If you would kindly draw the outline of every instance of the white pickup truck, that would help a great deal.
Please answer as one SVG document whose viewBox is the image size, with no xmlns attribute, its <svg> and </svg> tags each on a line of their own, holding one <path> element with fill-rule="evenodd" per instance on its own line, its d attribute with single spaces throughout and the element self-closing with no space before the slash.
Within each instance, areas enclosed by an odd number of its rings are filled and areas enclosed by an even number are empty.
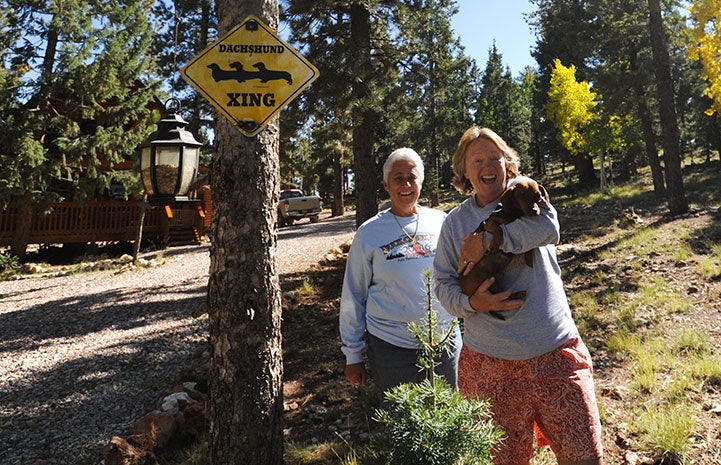
<svg viewBox="0 0 721 465">
<path fill-rule="evenodd" d="M 288 225 L 292 225 L 295 220 L 305 218 L 309 218 L 311 223 L 317 223 L 319 220 L 319 215 L 322 209 L 321 198 L 315 195 L 307 196 L 299 189 L 287 189 L 281 191 L 278 209 L 278 222 L 280 226 Z"/>
</svg>

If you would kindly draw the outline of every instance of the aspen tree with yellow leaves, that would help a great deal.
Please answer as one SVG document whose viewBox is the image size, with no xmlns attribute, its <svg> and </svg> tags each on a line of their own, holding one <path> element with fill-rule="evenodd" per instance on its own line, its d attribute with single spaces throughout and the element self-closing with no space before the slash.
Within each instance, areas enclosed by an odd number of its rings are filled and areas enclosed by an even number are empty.
<svg viewBox="0 0 721 465">
<path fill-rule="evenodd" d="M 598 104 L 595 93 L 591 90 L 589 83 L 585 81 L 580 82 L 576 81 L 576 68 L 573 64 L 567 67 L 562 64 L 560 60 L 555 59 L 553 65 L 546 109 L 549 119 L 553 121 L 559 133 L 559 141 L 574 155 L 588 153 L 588 140 L 587 135 L 591 125 L 598 117 L 595 109 Z"/>
<path fill-rule="evenodd" d="M 712 106 L 705 112 L 709 115 L 716 113 L 721 113 L 721 56 L 719 52 L 721 48 L 721 0 L 698 0 L 693 2 L 689 9 L 693 25 L 692 34 L 694 43 L 689 48 L 689 56 L 693 59 L 700 61 L 703 67 L 702 78 L 708 82 L 708 87 L 704 93 L 712 100 Z"/>
<path fill-rule="evenodd" d="M 548 117 L 557 128 L 559 141 L 571 153 L 577 156 L 598 156 L 600 171 L 600 189 L 604 191 L 607 187 L 606 154 L 623 148 L 626 144 L 622 136 L 623 118 L 613 115 L 606 117 L 598 108 L 600 99 L 598 94 L 592 90 L 588 82 L 576 80 L 576 68 L 572 65 L 565 67 L 557 58 L 553 64 L 546 108 Z"/>
</svg>

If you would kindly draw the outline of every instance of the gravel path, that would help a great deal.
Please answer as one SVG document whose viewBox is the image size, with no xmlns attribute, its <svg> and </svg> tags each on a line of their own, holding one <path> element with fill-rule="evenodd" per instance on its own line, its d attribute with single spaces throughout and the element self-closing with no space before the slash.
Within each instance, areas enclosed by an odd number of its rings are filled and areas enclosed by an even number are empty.
<svg viewBox="0 0 721 465">
<path fill-rule="evenodd" d="M 177 374 L 205 351 L 207 336 L 207 317 L 193 318 L 189 315 L 201 306 L 206 294 L 209 265 L 209 246 L 168 248 L 162 255 L 166 262 L 157 267 L 121 272 L 113 270 L 84 273 L 52 278 L 33 278 L 0 282 L 0 465 L 88 465 L 100 463 L 104 446 L 113 435 L 126 436 L 131 423 L 153 409 L 162 391 L 171 386 Z M 347 215 L 341 218 L 326 218 L 314 225 L 304 221 L 279 231 L 277 252 L 280 277 L 302 271 L 320 260 L 325 253 L 353 236 L 354 215 Z"/>
</svg>

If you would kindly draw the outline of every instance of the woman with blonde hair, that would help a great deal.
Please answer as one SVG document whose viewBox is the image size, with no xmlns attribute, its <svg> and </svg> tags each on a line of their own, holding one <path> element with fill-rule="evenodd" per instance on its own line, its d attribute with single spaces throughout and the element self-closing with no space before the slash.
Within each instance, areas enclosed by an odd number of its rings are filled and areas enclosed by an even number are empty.
<svg viewBox="0 0 721 465">
<path fill-rule="evenodd" d="M 502 292 L 493 294 L 489 290 L 495 278 L 488 279 L 470 296 L 462 294 L 459 279 L 479 261 L 491 239 L 473 231 L 497 208 L 503 191 L 521 179 L 518 156 L 501 137 L 488 128 L 471 127 L 463 134 L 453 158 L 454 186 L 469 197 L 449 213 L 442 228 L 434 264 L 437 296 L 448 312 L 464 320 L 463 346 L 459 361 L 459 391 L 467 396 L 489 399 L 495 422 L 504 430 L 505 438 L 493 451 L 494 465 L 528 465 L 533 455 L 534 430 L 539 432 L 539 443 L 550 445 L 560 465 L 602 465 L 601 425 L 594 391 L 592 360 L 573 320 L 563 285 L 555 248 L 560 236 L 560 227 L 555 209 L 544 201 L 539 216 L 523 217 L 502 226 L 501 250 L 515 255 L 499 279 Z M 524 300 L 508 298 L 518 291 L 526 292 Z M 523 257 L 530 250 L 534 256 L 530 266 Z"/>
</svg>

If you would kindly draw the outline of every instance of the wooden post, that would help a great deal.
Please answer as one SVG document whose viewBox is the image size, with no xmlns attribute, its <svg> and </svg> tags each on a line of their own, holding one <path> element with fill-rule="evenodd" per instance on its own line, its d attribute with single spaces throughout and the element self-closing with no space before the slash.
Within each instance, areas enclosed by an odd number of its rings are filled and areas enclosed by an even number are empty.
<svg viewBox="0 0 721 465">
<path fill-rule="evenodd" d="M 143 228 L 146 212 L 151 206 L 147 203 L 147 195 L 145 195 L 142 201 L 138 201 L 137 205 L 139 209 L 139 219 L 137 227 L 134 247 L 133 254 L 133 264 L 137 264 L 138 257 L 141 243 L 142 239 Z"/>
</svg>

